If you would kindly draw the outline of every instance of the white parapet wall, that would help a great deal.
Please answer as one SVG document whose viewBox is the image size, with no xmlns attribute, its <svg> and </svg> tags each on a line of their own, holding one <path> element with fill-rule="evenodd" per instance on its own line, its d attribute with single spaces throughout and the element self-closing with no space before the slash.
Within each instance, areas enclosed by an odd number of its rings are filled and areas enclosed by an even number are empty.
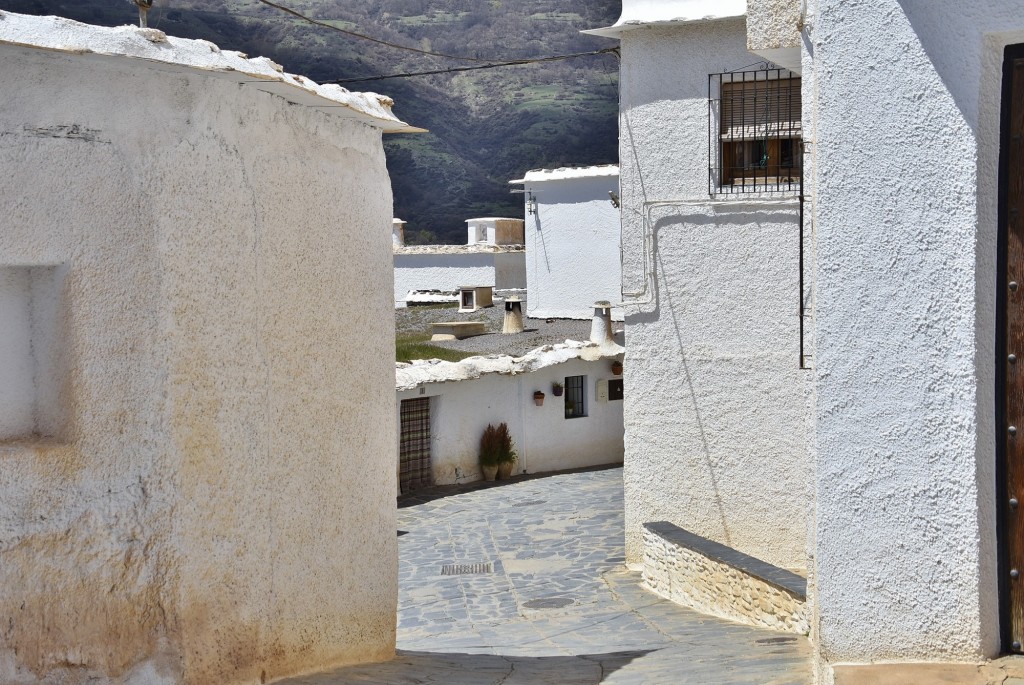
<svg viewBox="0 0 1024 685">
<path fill-rule="evenodd" d="M 522 246 L 468 245 L 432 245 L 394 248 L 394 306 L 404 306 L 406 297 L 412 290 L 453 292 L 462 286 L 489 286 L 501 290 L 526 288 L 525 253 Z"/>
<path fill-rule="evenodd" d="M 390 101 L 289 76 L 271 62 L 221 50 L 209 42 L 175 39 L 153 29 L 91 27 L 65 20 L 0 12 L 0 215 L 0 626 L 0 682 L 147 685 L 259 683 L 347 663 L 390 658 L 394 652 L 397 588 L 393 460 L 395 442 L 390 282 L 392 199 L 380 132 L 409 129 L 390 114 Z"/>
<path fill-rule="evenodd" d="M 449 484 L 479 480 L 478 449 L 480 438 L 486 425 L 507 422 L 520 456 L 514 472 L 536 473 L 622 462 L 623 450 L 623 401 L 601 397 L 601 388 L 622 377 L 612 372 L 612 361 L 621 360 L 622 348 L 613 345 L 602 348 L 592 344 L 568 341 L 564 344 L 542 347 L 520 358 L 505 356 L 475 357 L 458 362 L 424 361 L 397 365 L 396 384 L 398 401 L 430 397 L 431 459 L 434 484 Z M 565 396 L 554 397 L 552 386 L 574 376 L 583 377 L 587 416 L 566 419 Z M 542 407 L 536 405 L 533 395 L 538 390 L 546 394 Z"/>
</svg>

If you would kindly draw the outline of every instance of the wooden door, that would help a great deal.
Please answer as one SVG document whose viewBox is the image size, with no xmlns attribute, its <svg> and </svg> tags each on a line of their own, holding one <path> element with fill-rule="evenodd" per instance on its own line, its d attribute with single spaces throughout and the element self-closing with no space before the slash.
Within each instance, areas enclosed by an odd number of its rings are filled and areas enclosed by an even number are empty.
<svg viewBox="0 0 1024 685">
<path fill-rule="evenodd" d="M 1000 164 L 999 213 L 999 291 L 998 380 L 997 443 L 999 447 L 1000 589 L 1001 616 L 1004 650 L 1021 654 L 1024 643 L 1024 508 L 1021 504 L 1024 500 L 1024 45 L 1007 48 L 1004 75 Z"/>
<path fill-rule="evenodd" d="M 418 398 L 400 401 L 400 492 L 404 494 L 414 490 L 432 485 L 430 414 L 430 398 Z"/>
</svg>

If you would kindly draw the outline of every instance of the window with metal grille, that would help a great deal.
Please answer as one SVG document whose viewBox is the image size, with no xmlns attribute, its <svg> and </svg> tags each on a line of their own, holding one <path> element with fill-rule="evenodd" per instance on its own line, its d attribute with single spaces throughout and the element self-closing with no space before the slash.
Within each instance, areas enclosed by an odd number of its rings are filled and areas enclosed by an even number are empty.
<svg viewBox="0 0 1024 685">
<path fill-rule="evenodd" d="M 572 376 L 564 378 L 564 396 L 565 418 L 575 418 L 587 416 L 586 407 L 586 395 L 585 391 L 586 383 L 586 376 Z"/>
<path fill-rule="evenodd" d="M 709 75 L 709 181 L 711 194 L 753 193 L 799 191 L 802 183 L 801 79 L 782 68 L 765 68 L 757 71 L 730 72 Z"/>
</svg>

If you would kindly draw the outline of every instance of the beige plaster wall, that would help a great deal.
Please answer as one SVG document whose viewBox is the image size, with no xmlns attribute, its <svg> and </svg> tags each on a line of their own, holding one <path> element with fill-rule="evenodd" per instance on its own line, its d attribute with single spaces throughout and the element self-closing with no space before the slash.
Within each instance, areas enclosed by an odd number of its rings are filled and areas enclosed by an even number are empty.
<svg viewBox="0 0 1024 685">
<path fill-rule="evenodd" d="M 175 73 L 137 60 L 55 54 L 4 45 L 0 75 L 0 266 L 64 265 L 60 302 L 60 350 L 67 363 L 60 385 L 66 420 L 50 439 L 29 436 L 0 443 L 0 638 L 0 682 L 223 683 L 262 681 L 342 663 L 386 658 L 393 654 L 397 576 L 394 512 L 395 399 L 389 342 L 394 333 L 389 290 L 391 195 L 378 129 L 295 106 L 262 92 L 192 72 Z"/>
</svg>

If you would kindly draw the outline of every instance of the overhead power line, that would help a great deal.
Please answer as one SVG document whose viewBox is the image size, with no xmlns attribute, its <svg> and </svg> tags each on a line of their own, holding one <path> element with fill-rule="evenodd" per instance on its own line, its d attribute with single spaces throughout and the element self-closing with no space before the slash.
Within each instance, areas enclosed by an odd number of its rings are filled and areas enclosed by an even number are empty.
<svg viewBox="0 0 1024 685">
<path fill-rule="evenodd" d="M 326 28 L 357 38 L 394 48 L 442 58 L 476 62 L 486 62 L 486 59 L 452 55 L 397 44 L 338 27 L 328 23 L 311 18 L 293 9 L 275 3 L 268 0 L 257 0 L 261 3 L 292 15 L 312 24 Z"/>
<path fill-rule="evenodd" d="M 511 66 L 532 64 L 570 59 L 580 57 L 608 54 L 619 55 L 619 48 L 608 48 L 595 51 L 535 58 L 514 60 L 477 65 L 416 72 L 411 72 L 324 81 L 323 83 L 344 85 L 348 84 L 383 80 L 395 78 L 403 78 L 451 73 Z"/>
</svg>

